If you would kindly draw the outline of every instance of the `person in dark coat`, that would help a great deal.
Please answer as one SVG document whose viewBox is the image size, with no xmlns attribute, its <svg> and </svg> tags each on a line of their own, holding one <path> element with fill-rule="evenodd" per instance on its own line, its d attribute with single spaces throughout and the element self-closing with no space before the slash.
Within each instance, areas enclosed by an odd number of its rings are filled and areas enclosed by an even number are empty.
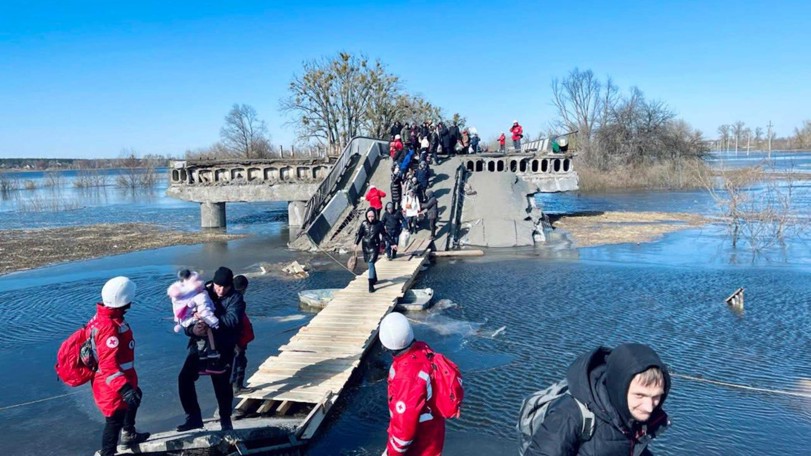
<svg viewBox="0 0 811 456">
<path fill-rule="evenodd" d="M 384 241 L 384 229 L 382 223 L 377 219 L 375 211 L 371 208 L 366 211 L 365 218 L 361 223 L 360 227 L 356 235 L 355 242 L 356 245 L 362 242 L 362 247 L 364 260 L 368 265 L 368 272 L 369 292 L 373 294 L 375 285 L 377 281 L 377 277 L 374 263 L 377 261 L 381 242 Z"/>
<path fill-rule="evenodd" d="M 395 167 L 392 174 L 391 179 L 390 193 L 392 201 L 391 202 L 394 206 L 395 210 L 399 210 L 402 197 L 402 181 L 399 167 Z"/>
<path fill-rule="evenodd" d="M 662 408 L 670 389 L 670 377 L 666 367 L 659 357 L 650 347 L 640 344 L 621 344 L 613 350 L 602 347 L 581 356 L 571 365 L 566 376 L 571 394 L 566 394 L 550 403 L 545 419 L 533 437 L 533 444 L 526 454 L 534 456 L 590 455 L 611 456 L 650 456 L 649 443 L 669 425 L 668 416 Z M 595 414 L 596 419 L 592 436 L 587 440 L 581 441 L 583 419 L 578 405 L 575 400 L 579 401 Z"/>
<path fill-rule="evenodd" d="M 427 190 L 426 195 L 426 204 L 422 207 L 422 211 L 425 215 L 429 225 L 429 229 L 431 230 L 431 239 L 434 239 L 436 236 L 436 225 L 438 217 L 438 202 L 432 190 Z"/>
<path fill-rule="evenodd" d="M 399 120 L 394 122 L 394 123 L 390 128 L 390 137 L 393 141 L 397 134 L 398 135 L 399 135 L 402 129 L 402 125 Z"/>
<path fill-rule="evenodd" d="M 241 294 L 235 290 L 233 285 L 234 275 L 230 268 L 221 267 L 216 270 L 212 282 L 206 283 L 206 288 L 215 306 L 215 315 L 219 320 L 219 328 L 212 328 L 216 345 L 220 353 L 233 353 L 240 336 L 241 325 L 245 311 L 245 303 Z M 186 421 L 177 428 L 178 433 L 203 427 L 202 414 L 197 398 L 195 383 L 199 379 L 200 365 L 197 343 L 206 333 L 205 323 L 198 323 L 185 329 L 186 335 L 190 337 L 188 345 L 188 354 L 178 377 L 178 386 L 180 401 L 186 415 Z M 233 391 L 230 381 L 232 367 L 229 363 L 221 374 L 211 374 L 211 380 L 218 405 L 221 430 L 233 430 L 231 418 L 233 404 Z"/>
<path fill-rule="evenodd" d="M 448 152 L 449 156 L 455 153 L 455 148 L 458 142 L 461 140 L 462 136 L 459 128 L 456 122 L 453 122 L 452 126 L 449 128 L 450 142 L 451 142 L 449 151 Z"/>
<path fill-rule="evenodd" d="M 396 258 L 399 239 L 405 221 L 401 211 L 398 210 L 392 202 L 387 203 L 381 221 L 384 228 L 385 238 L 385 249 L 388 261 Z"/>
<path fill-rule="evenodd" d="M 420 199 L 420 202 L 425 202 L 426 198 L 425 193 L 429 185 L 430 175 L 430 169 L 428 166 L 426 161 L 420 161 L 415 175 L 416 179 L 417 177 L 418 189 L 417 193 Z"/>
<path fill-rule="evenodd" d="M 432 161 L 432 163 L 438 165 L 439 161 L 437 153 L 438 147 L 440 143 L 440 130 L 438 126 L 432 129 L 429 138 L 430 144 L 429 151 Z"/>
</svg>

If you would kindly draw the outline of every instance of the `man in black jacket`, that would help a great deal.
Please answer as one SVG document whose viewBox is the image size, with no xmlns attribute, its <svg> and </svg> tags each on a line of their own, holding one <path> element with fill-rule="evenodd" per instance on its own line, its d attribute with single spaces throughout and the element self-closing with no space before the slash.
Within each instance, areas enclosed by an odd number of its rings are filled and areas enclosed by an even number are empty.
<svg viewBox="0 0 811 456">
<path fill-rule="evenodd" d="M 219 320 L 219 328 L 213 329 L 216 346 L 221 354 L 232 354 L 240 335 L 241 324 L 245 311 L 245 305 L 242 295 L 233 288 L 233 273 L 229 268 L 221 267 L 215 272 L 212 283 L 205 284 L 215 307 L 215 315 Z M 185 422 L 176 428 L 180 432 L 186 431 L 203 427 L 201 410 L 197 398 L 195 383 L 199 377 L 200 363 L 197 348 L 197 340 L 205 334 L 205 324 L 199 324 L 186 328 L 186 333 L 190 338 L 188 346 L 189 351 L 178 378 L 178 385 L 180 400 L 186 416 Z M 227 365 L 223 373 L 210 375 L 219 410 L 221 430 L 232 430 L 231 416 L 233 396 L 230 380 L 232 365 Z"/>
<path fill-rule="evenodd" d="M 396 258 L 400 233 L 401 233 L 404 222 L 402 212 L 398 210 L 392 202 L 387 202 L 381 221 L 384 228 L 385 249 L 388 261 Z"/>
<path fill-rule="evenodd" d="M 426 193 L 427 200 L 425 204 L 422 208 L 422 212 L 426 214 L 426 218 L 428 222 L 432 240 L 436 238 L 436 225 L 438 217 L 438 202 L 432 190 L 428 190 Z"/>
<path fill-rule="evenodd" d="M 533 437 L 533 445 L 525 454 L 536 456 L 593 456 L 639 456 L 652 454 L 647 448 L 648 444 L 670 424 L 668 418 L 662 407 L 671 385 L 667 369 L 658 356 L 650 347 L 640 344 L 621 344 L 613 350 L 603 347 L 581 356 L 572 364 L 567 373 L 570 394 L 566 394 L 550 403 L 545 419 Z M 576 400 L 582 403 L 596 416 L 593 434 L 586 440 L 582 440 L 583 418 Z"/>
</svg>

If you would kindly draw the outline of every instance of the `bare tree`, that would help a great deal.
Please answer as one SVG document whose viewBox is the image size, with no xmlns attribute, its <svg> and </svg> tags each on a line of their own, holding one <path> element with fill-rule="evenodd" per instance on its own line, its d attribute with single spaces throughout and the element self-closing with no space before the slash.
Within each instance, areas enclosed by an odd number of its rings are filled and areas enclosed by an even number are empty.
<svg viewBox="0 0 811 456">
<path fill-rule="evenodd" d="M 731 130 L 731 126 L 727 124 L 723 124 L 718 127 L 718 132 L 720 136 L 720 139 L 725 146 L 727 153 L 729 150 L 730 134 Z"/>
<path fill-rule="evenodd" d="M 735 152 L 738 153 L 738 146 L 743 134 L 745 122 L 741 121 L 736 121 L 732 126 L 732 133 L 734 137 L 735 141 Z"/>
<path fill-rule="evenodd" d="M 759 149 L 762 136 L 763 136 L 763 129 L 760 127 L 756 127 L 754 132 L 755 138 L 755 147 Z"/>
<path fill-rule="evenodd" d="M 811 120 L 805 120 L 800 128 L 795 127 L 794 132 L 794 136 L 796 143 L 796 148 L 806 148 L 811 146 Z"/>
<path fill-rule="evenodd" d="M 575 67 L 563 81 L 556 79 L 552 80 L 553 104 L 558 112 L 560 126 L 571 131 L 578 130 L 580 139 L 584 142 L 588 142 L 603 110 L 602 85 L 591 70 L 581 71 Z M 609 79 L 609 85 L 616 89 Z M 610 95 L 606 94 L 606 98 L 611 99 Z"/>
<path fill-rule="evenodd" d="M 315 140 L 334 149 L 339 148 L 347 143 L 351 138 L 364 132 L 368 129 L 375 129 L 387 121 L 392 114 L 388 112 L 380 113 L 374 112 L 374 105 L 389 107 L 383 103 L 385 97 L 396 96 L 399 78 L 387 73 L 380 61 L 371 62 L 364 56 L 353 56 L 342 51 L 336 58 L 309 61 L 304 63 L 304 74 L 293 78 L 289 86 L 291 96 L 281 101 L 281 110 L 294 116 L 293 123 L 298 131 L 299 139 L 306 141 Z"/>
<path fill-rule="evenodd" d="M 269 158 L 270 143 L 265 122 L 259 119 L 255 110 L 252 106 L 244 104 L 235 104 L 226 116 L 224 126 L 219 130 L 223 147 L 232 157 L 259 158 Z"/>
</svg>

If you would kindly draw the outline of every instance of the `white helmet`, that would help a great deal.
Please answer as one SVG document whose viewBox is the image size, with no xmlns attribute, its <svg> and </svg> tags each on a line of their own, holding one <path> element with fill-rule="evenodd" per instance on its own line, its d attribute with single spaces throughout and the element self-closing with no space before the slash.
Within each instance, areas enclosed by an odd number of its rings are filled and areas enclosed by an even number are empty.
<svg viewBox="0 0 811 456">
<path fill-rule="evenodd" d="M 128 277 L 118 276 L 107 281 L 103 287 L 101 293 L 103 303 L 106 307 L 115 308 L 121 308 L 131 303 L 135 296 L 136 286 Z"/>
<path fill-rule="evenodd" d="M 411 326 L 406 317 L 399 313 L 389 313 L 381 322 L 379 329 L 379 337 L 381 342 L 384 347 L 390 350 L 401 350 L 409 346 L 414 339 L 414 335 Z"/>
</svg>

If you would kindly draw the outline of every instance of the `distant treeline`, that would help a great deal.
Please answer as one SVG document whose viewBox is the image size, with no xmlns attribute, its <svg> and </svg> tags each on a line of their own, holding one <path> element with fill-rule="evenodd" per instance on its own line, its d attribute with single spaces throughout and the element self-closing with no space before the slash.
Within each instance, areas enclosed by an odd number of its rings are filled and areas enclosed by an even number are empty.
<svg viewBox="0 0 811 456">
<path fill-rule="evenodd" d="M 107 159 L 68 159 L 62 158 L 58 159 L 44 158 L 0 158 L 0 169 L 13 170 L 65 170 L 70 169 L 74 170 L 89 169 L 107 169 L 130 168 L 134 167 L 155 168 L 164 167 L 168 165 L 169 158 L 157 155 L 148 155 L 142 158 L 130 157 Z"/>
</svg>

